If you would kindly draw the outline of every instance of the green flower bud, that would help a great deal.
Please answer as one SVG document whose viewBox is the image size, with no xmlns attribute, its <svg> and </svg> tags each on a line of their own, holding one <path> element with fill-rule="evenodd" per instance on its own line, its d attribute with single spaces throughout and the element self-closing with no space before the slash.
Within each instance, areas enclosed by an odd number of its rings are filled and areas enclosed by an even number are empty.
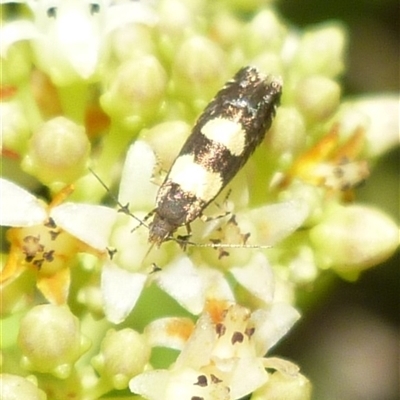
<svg viewBox="0 0 400 400">
<path fill-rule="evenodd" d="M 295 107 L 280 107 L 277 111 L 275 119 L 271 129 L 268 133 L 266 138 L 268 147 L 286 163 L 291 163 L 294 157 L 304 149 L 306 144 L 306 134 L 305 123 L 303 117 Z"/>
<path fill-rule="evenodd" d="M 8 102 L 0 102 L 0 114 L 2 138 L 2 148 L 13 151 L 19 154 L 23 154 L 26 150 L 27 144 L 30 134 L 30 128 L 24 112 L 20 104 L 14 101 Z"/>
<path fill-rule="evenodd" d="M 141 133 L 141 137 L 149 143 L 157 156 L 157 160 L 161 169 L 164 170 L 168 170 L 171 166 L 177 155 L 177 148 L 181 147 L 190 133 L 191 128 L 186 122 L 180 121 L 166 121 L 168 122 L 161 123 L 149 129 L 145 130 Z"/>
<path fill-rule="evenodd" d="M 220 87 L 226 77 L 225 68 L 226 63 L 225 56 L 221 49 L 213 42 L 205 37 L 197 36 L 192 36 L 184 42 L 178 50 L 173 65 L 173 80 L 174 88 L 178 96 L 185 102 L 195 102 L 194 105 L 196 113 L 203 109 L 208 101 L 212 98 Z M 207 62 L 204 62 L 205 55 L 207 55 Z"/>
<path fill-rule="evenodd" d="M 337 207 L 310 231 L 310 238 L 321 261 L 319 265 L 326 267 L 332 267 L 344 274 L 355 274 L 362 270 L 378 264 L 386 260 L 397 249 L 399 242 L 399 232 L 395 223 L 383 213 L 370 207 L 353 205 L 346 207 Z"/>
<path fill-rule="evenodd" d="M 198 10 L 198 1 L 185 2 L 178 0 L 160 0 L 157 5 L 157 9 L 159 21 L 156 28 L 157 30 L 157 40 L 160 57 L 166 64 L 170 65 L 176 54 L 176 50 L 187 35 L 188 32 L 192 32 L 195 28 L 195 16 L 198 15 L 197 8 Z"/>
<path fill-rule="evenodd" d="M 332 78 L 337 76 L 344 71 L 344 56 L 346 40 L 346 36 L 344 28 L 340 25 L 336 23 L 331 25 L 326 24 L 322 27 L 307 31 L 302 38 L 296 58 L 291 69 L 301 76 L 305 76 L 317 74 Z"/>
<path fill-rule="evenodd" d="M 35 400 L 46 400 L 47 398 L 46 394 L 33 383 L 27 379 L 16 375 L 8 374 L 0 374 L 0 396 L 1 400 L 20 400 L 24 399 Z"/>
<path fill-rule="evenodd" d="M 159 20 L 157 27 L 163 42 L 168 37 L 173 40 L 179 39 L 183 33 L 189 29 L 191 29 L 194 24 L 194 19 L 196 14 L 192 8 L 198 8 L 195 1 L 187 2 L 179 0 L 160 0 L 157 8 Z"/>
<path fill-rule="evenodd" d="M 236 46 L 243 34 L 243 25 L 242 21 L 235 17 L 232 13 L 226 12 L 222 12 L 215 16 L 213 21 L 212 32 L 215 37 L 217 42 L 225 48 L 229 46 Z"/>
<path fill-rule="evenodd" d="M 47 304 L 49 305 L 40 305 L 33 308 L 22 318 L 18 338 L 18 343 L 23 355 L 22 364 L 27 369 L 34 370 L 45 373 L 50 373 L 59 378 L 64 379 L 69 376 L 72 366 L 89 347 L 89 342 L 80 334 L 79 327 L 79 320 L 70 311 L 67 307 Z"/>
<path fill-rule="evenodd" d="M 303 80 L 296 86 L 295 93 L 295 101 L 297 104 L 299 109 L 308 121 L 313 123 L 325 121 L 334 113 L 338 106 L 340 101 L 340 86 L 333 80 L 320 76 L 313 76 Z"/>
<path fill-rule="evenodd" d="M 300 374 L 291 375 L 282 373 L 277 371 L 271 375 L 267 383 L 255 391 L 251 397 L 251 400 L 288 400 L 286 399 L 295 400 L 307 400 L 311 399 L 311 384 L 307 378 Z"/>
<path fill-rule="evenodd" d="M 22 162 L 24 170 L 35 176 L 43 183 L 53 187 L 53 189 L 58 189 L 72 182 L 85 173 L 90 149 L 90 144 L 85 132 L 84 128 L 63 117 L 57 117 L 43 124 L 33 135 L 29 144 L 29 150 Z"/>
<path fill-rule="evenodd" d="M 142 126 L 147 120 L 153 123 L 159 112 L 163 101 L 167 85 L 167 76 L 162 66 L 156 58 L 151 56 L 146 56 L 139 59 L 128 61 L 121 65 L 115 73 L 110 83 L 109 89 L 104 93 L 100 99 L 101 105 L 111 118 L 115 119 L 129 129 L 136 129 Z"/>
<path fill-rule="evenodd" d="M 267 9 L 260 12 L 255 17 L 245 29 L 241 38 L 241 43 L 243 43 L 243 49 L 248 56 L 254 56 L 267 51 L 278 51 L 281 47 L 284 41 L 286 34 L 286 28 L 280 23 L 275 12 Z"/>
<path fill-rule="evenodd" d="M 110 45 L 112 53 L 117 59 L 119 64 L 120 64 L 128 60 L 134 59 L 154 53 L 155 49 L 155 44 L 151 35 L 151 29 L 147 26 L 139 24 L 126 24 L 111 33 L 110 40 Z"/>
<path fill-rule="evenodd" d="M 274 51 L 265 51 L 255 56 L 251 62 L 251 64 L 256 66 L 262 71 L 268 75 L 278 77 L 284 75 L 284 68 L 281 57 Z M 247 58 L 242 61 L 243 64 L 249 64 Z"/>
<path fill-rule="evenodd" d="M 119 331 L 110 330 L 102 341 L 100 354 L 91 361 L 100 374 L 105 376 L 112 381 L 114 388 L 121 389 L 128 387 L 129 380 L 143 371 L 149 361 L 151 351 L 150 347 L 146 342 L 143 336 L 131 329 L 127 328 Z"/>
</svg>

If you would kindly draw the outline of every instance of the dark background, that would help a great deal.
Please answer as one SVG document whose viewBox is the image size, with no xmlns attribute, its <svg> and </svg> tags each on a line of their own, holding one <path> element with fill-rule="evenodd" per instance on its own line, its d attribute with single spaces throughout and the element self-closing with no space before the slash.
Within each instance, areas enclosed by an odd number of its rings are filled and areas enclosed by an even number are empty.
<svg viewBox="0 0 400 400">
<path fill-rule="evenodd" d="M 274 354 L 288 358 L 299 364 L 302 371 L 313 383 L 313 400 L 399 400 L 399 339 L 400 259 L 398 251 L 390 260 L 363 273 L 357 282 L 346 282 L 328 272 L 324 274 L 315 286 L 302 294 L 301 309 L 303 317 L 282 343 L 274 349 Z M 282 0 L 277 4 L 281 14 L 291 23 L 300 27 L 312 25 L 331 20 L 340 20 L 348 27 L 349 39 L 347 70 L 342 79 L 345 97 L 384 92 L 399 93 L 399 2 L 394 0 Z M 399 149 L 387 153 L 373 168 L 372 174 L 364 187 L 357 191 L 357 201 L 369 204 L 375 204 L 399 222 Z"/>
</svg>

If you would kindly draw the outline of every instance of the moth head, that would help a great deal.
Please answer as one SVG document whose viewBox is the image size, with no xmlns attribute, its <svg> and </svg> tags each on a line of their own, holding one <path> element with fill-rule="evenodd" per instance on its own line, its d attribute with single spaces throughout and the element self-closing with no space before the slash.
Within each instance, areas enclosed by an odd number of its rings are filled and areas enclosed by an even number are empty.
<svg viewBox="0 0 400 400">
<path fill-rule="evenodd" d="M 158 247 L 165 241 L 169 239 L 174 231 L 178 228 L 167 221 L 167 220 L 162 218 L 158 213 L 155 213 L 153 220 L 149 226 L 149 242 L 156 245 Z"/>
</svg>

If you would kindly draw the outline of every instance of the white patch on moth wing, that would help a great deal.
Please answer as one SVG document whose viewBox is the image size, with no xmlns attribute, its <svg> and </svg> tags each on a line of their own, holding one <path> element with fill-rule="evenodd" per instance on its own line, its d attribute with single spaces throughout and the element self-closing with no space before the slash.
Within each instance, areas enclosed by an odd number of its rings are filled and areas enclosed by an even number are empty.
<svg viewBox="0 0 400 400">
<path fill-rule="evenodd" d="M 175 162 L 170 171 L 168 179 L 174 183 L 179 184 L 182 190 L 189 193 L 206 202 L 211 201 L 219 192 L 222 188 L 223 182 L 220 174 L 218 173 L 208 171 L 202 165 L 195 163 L 193 155 L 188 154 L 178 157 Z"/>
<path fill-rule="evenodd" d="M 207 122 L 201 129 L 201 133 L 209 139 L 224 146 L 229 150 L 232 155 L 237 156 L 241 155 L 245 147 L 245 141 L 246 133 L 240 124 L 236 122 L 223 118 L 214 118 Z"/>
</svg>

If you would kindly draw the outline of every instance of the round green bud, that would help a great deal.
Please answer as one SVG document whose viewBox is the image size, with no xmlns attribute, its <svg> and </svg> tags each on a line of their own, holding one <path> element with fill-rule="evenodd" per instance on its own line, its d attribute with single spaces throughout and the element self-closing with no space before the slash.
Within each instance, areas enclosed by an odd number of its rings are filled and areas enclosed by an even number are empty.
<svg viewBox="0 0 400 400">
<path fill-rule="evenodd" d="M 197 1 L 165 0 L 160 0 L 157 5 L 157 9 L 159 21 L 156 27 L 157 36 L 156 37 L 160 57 L 164 63 L 170 65 L 175 56 L 177 49 L 189 32 L 195 30 L 195 17 L 203 11 L 198 9 L 199 5 Z"/>
<path fill-rule="evenodd" d="M 344 56 L 346 44 L 346 34 L 344 28 L 339 24 L 326 24 L 313 30 L 309 30 L 304 35 L 301 40 L 297 55 L 291 68 L 301 76 L 307 76 L 317 74 L 332 78 L 338 76 L 344 69 Z"/>
<path fill-rule="evenodd" d="M 111 118 L 116 120 L 128 129 L 136 129 L 141 127 L 147 120 L 153 123 L 160 111 L 167 86 L 167 76 L 165 70 L 157 59 L 152 56 L 145 56 L 138 59 L 128 61 L 122 64 L 113 75 L 108 90 L 101 96 L 100 101 L 101 105 Z"/>
<path fill-rule="evenodd" d="M 183 42 L 179 49 L 173 62 L 173 83 L 176 93 L 183 102 L 195 102 L 194 106 L 196 113 L 203 109 L 208 102 L 215 94 L 222 84 L 225 78 L 226 62 L 224 53 L 213 41 L 201 36 L 193 36 Z M 207 62 L 203 61 L 206 54 L 207 56 Z"/>
<path fill-rule="evenodd" d="M 90 143 L 86 135 L 83 127 L 64 117 L 57 117 L 44 123 L 33 135 L 29 144 L 29 149 L 22 163 L 24 170 L 38 178 L 43 183 L 58 189 L 72 182 L 85 173 L 90 149 Z"/>
<path fill-rule="evenodd" d="M 110 33 L 110 49 L 113 55 L 118 61 L 118 63 L 122 63 L 128 60 L 137 58 L 154 53 L 155 49 L 155 44 L 152 38 L 151 28 L 142 24 L 126 24 Z"/>
<path fill-rule="evenodd" d="M 277 111 L 275 119 L 271 129 L 268 133 L 266 137 L 268 148 L 272 150 L 283 161 L 287 164 L 292 162 L 294 157 L 300 153 L 305 148 L 306 142 L 306 131 L 304 118 L 300 112 L 295 107 L 280 107 Z"/>
<path fill-rule="evenodd" d="M 399 232 L 397 226 L 390 218 L 380 211 L 366 206 L 353 205 L 351 206 L 334 208 L 320 223 L 310 230 L 310 238 L 320 259 L 319 265 L 335 268 L 340 273 L 353 275 L 362 270 L 378 264 L 386 260 L 395 251 L 399 244 Z"/>
<path fill-rule="evenodd" d="M 229 46 L 236 46 L 243 34 L 243 22 L 233 14 L 228 12 L 222 12 L 214 16 L 212 23 L 213 24 L 211 28 L 214 36 L 217 42 L 225 48 L 229 48 Z"/>
<path fill-rule="evenodd" d="M 26 378 L 19 376 L 5 373 L 0 375 L 0 396 L 1 400 L 20 400 L 24 399 L 28 400 L 46 400 L 47 398 L 46 394 L 34 384 Z"/>
<path fill-rule="evenodd" d="M 177 155 L 177 148 L 182 147 L 187 137 L 189 136 L 191 128 L 186 122 L 180 121 L 168 121 L 156 125 L 149 129 L 143 130 L 141 133 L 141 137 L 149 143 L 157 156 L 157 160 L 161 169 L 167 171 L 171 166 Z"/>
<path fill-rule="evenodd" d="M 299 82 L 295 90 L 295 102 L 307 121 L 314 123 L 326 121 L 335 111 L 339 105 L 341 89 L 339 85 L 334 81 L 328 78 L 321 76 L 312 76 Z"/>
<path fill-rule="evenodd" d="M 164 42 L 164 36 L 173 40 L 179 39 L 184 32 L 193 28 L 195 16 L 195 9 L 198 8 L 195 1 L 190 1 L 190 2 L 178 0 L 159 0 L 157 7 L 159 21 L 157 29 L 161 37 L 161 41 Z"/>
<path fill-rule="evenodd" d="M 276 13 L 271 10 L 264 10 L 258 13 L 257 13 L 253 20 L 245 27 L 241 40 L 242 46 L 245 53 L 249 56 L 255 56 L 262 52 L 271 51 L 279 51 L 283 44 L 286 34 L 286 29 L 280 22 L 277 17 Z"/>
<path fill-rule="evenodd" d="M 112 330 L 108 331 L 102 342 L 100 354 L 91 361 L 100 374 L 105 376 L 112 381 L 114 388 L 121 389 L 128 387 L 129 380 L 143 371 L 149 361 L 151 350 L 144 337 L 132 329 L 127 328 L 119 331 Z"/>
<path fill-rule="evenodd" d="M 276 77 L 283 76 L 284 74 L 284 67 L 282 61 L 282 57 L 277 52 L 272 50 L 273 51 L 266 51 L 262 52 L 255 56 L 251 62 L 251 64 L 257 66 L 259 70 L 269 75 Z M 243 63 L 248 63 L 248 60 L 243 60 Z"/>
<path fill-rule="evenodd" d="M 89 342 L 80 334 L 78 318 L 73 315 L 67 307 L 47 304 L 34 307 L 22 318 L 18 338 L 18 344 L 23 355 L 22 364 L 26 369 L 34 370 L 45 373 L 50 373 L 58 377 L 63 379 L 69 376 L 72 366 L 89 347 Z"/>
</svg>

